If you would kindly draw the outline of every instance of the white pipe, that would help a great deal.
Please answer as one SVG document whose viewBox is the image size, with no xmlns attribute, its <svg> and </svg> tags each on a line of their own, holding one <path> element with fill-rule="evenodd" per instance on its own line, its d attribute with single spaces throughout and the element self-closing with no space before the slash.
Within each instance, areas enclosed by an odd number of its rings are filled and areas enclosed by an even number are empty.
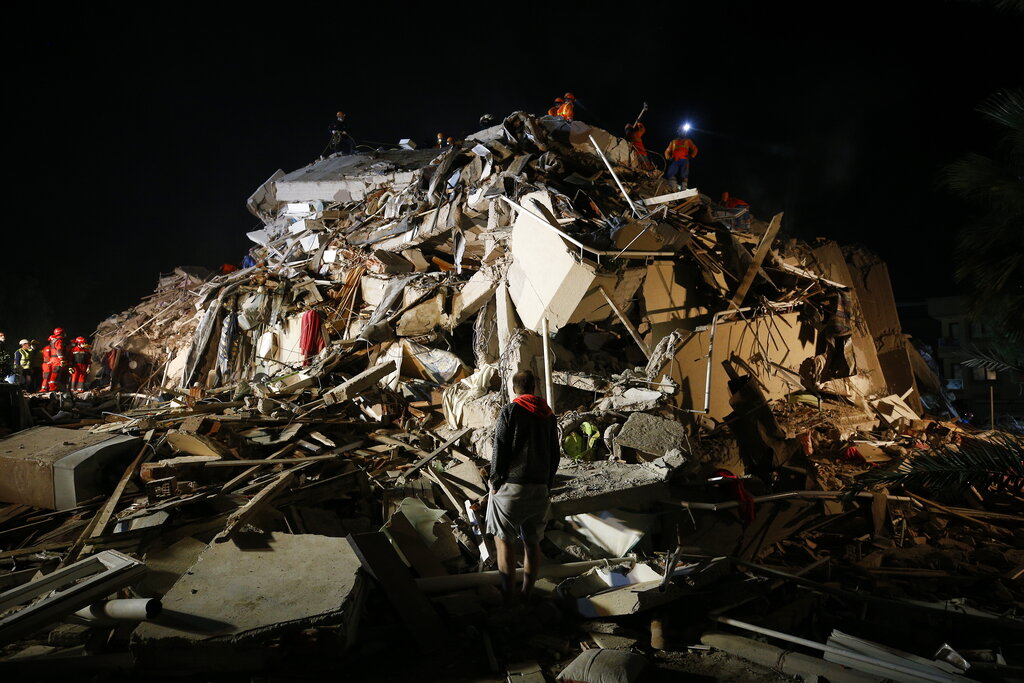
<svg viewBox="0 0 1024 683">
<path fill-rule="evenodd" d="M 949 674 L 932 673 L 921 669 L 906 667 L 894 662 L 884 661 L 843 648 L 817 642 L 743 622 L 720 616 L 716 617 L 716 621 L 750 631 L 832 654 L 840 656 L 877 667 L 888 669 L 920 679 L 942 683 L 953 681 L 963 680 L 962 677 Z"/>
<path fill-rule="evenodd" d="M 162 602 L 158 599 L 146 599 L 114 599 L 107 601 L 95 603 L 74 613 L 75 617 L 90 623 L 108 624 L 120 621 L 144 621 L 158 616 L 162 610 Z"/>
<path fill-rule="evenodd" d="M 792 491 L 755 497 L 751 500 L 756 504 L 781 500 L 794 499 L 833 499 L 850 495 L 843 491 Z M 741 502 L 734 500 L 715 503 L 688 501 L 676 501 L 684 508 L 692 509 L 718 511 L 738 507 Z M 888 496 L 886 500 L 901 502 L 912 502 L 913 498 L 902 496 Z M 869 492 L 859 492 L 854 497 L 870 498 L 873 494 Z"/>
<path fill-rule="evenodd" d="M 542 330 L 543 350 L 544 370 L 545 390 L 547 402 L 553 411 L 554 409 L 553 385 L 552 381 L 550 343 L 549 336 L 549 324 L 546 310 L 542 320 Z"/>
<path fill-rule="evenodd" d="M 415 579 L 418 589 L 424 594 L 434 594 L 474 588 L 486 585 L 500 585 L 502 580 L 499 571 L 489 571 L 485 572 L 460 574 Z M 565 578 L 579 575 L 594 567 L 608 567 L 620 564 L 628 564 L 632 567 L 636 562 L 635 554 L 622 557 L 562 564 L 554 564 L 542 565 L 538 573 L 538 578 Z M 516 573 L 516 580 L 521 580 L 524 571 L 519 568 Z"/>
<path fill-rule="evenodd" d="M 592 136 L 588 135 L 590 141 L 598 154 L 608 169 L 625 199 L 633 212 L 634 216 L 639 217 L 640 214 L 636 206 L 627 193 L 624 187 L 618 177 L 615 173 L 610 163 L 601 150 Z"/>
</svg>

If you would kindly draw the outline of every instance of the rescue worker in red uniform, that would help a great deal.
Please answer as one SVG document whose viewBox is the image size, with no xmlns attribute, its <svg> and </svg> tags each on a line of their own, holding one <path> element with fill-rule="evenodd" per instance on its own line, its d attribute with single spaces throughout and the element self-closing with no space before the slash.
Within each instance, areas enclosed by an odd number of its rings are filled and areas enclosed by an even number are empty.
<svg viewBox="0 0 1024 683">
<path fill-rule="evenodd" d="M 567 92 L 563 97 L 564 100 L 557 110 L 556 115 L 571 123 L 574 119 L 574 102 L 576 98 L 571 92 Z"/>
<path fill-rule="evenodd" d="M 683 133 L 671 141 L 665 151 L 664 156 L 669 163 L 664 176 L 671 184 L 675 184 L 675 178 L 679 178 L 679 189 L 686 189 L 688 184 L 689 161 L 697 156 L 698 148 L 687 135 Z"/>
<path fill-rule="evenodd" d="M 71 389 L 75 392 L 80 392 L 85 391 L 86 379 L 91 361 L 91 351 L 87 340 L 83 337 L 79 337 L 74 340 L 74 343 L 71 349 L 71 354 L 74 362 L 71 368 Z"/>
<path fill-rule="evenodd" d="M 48 344 L 43 350 L 43 376 L 40 391 L 57 391 L 61 389 L 64 382 L 65 374 L 68 364 L 67 351 L 64 332 L 63 328 L 55 328 L 53 333 L 48 340 Z"/>
<path fill-rule="evenodd" d="M 564 102 L 564 100 L 561 96 L 554 99 L 554 103 L 547 112 L 547 116 L 558 116 L 558 111 L 560 107 Z"/>
</svg>

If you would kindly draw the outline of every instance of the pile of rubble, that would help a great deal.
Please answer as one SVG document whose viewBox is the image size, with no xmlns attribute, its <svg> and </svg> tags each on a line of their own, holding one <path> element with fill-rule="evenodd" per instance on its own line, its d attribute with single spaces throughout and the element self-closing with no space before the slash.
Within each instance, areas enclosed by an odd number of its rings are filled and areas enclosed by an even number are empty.
<svg viewBox="0 0 1024 683">
<path fill-rule="evenodd" d="M 300 654 L 311 668 L 345 663 L 378 676 L 422 671 L 424 662 L 386 656 L 409 642 L 438 663 L 436 679 L 495 677 L 537 682 L 567 666 L 614 669 L 626 680 L 644 666 L 691 671 L 711 647 L 793 674 L 942 681 L 1019 672 L 1024 533 L 1019 512 L 1021 475 L 955 494 L 870 480 L 872 473 L 905 470 L 971 443 L 1006 448 L 1005 437 L 920 415 L 942 415 L 944 398 L 917 389 L 940 385 L 900 329 L 885 264 L 862 249 L 780 240 L 781 214 L 766 222 L 717 206 L 696 189 L 671 192 L 628 143 L 588 124 L 518 113 L 450 148 L 329 157 L 292 173 L 276 172 L 247 202 L 265 225 L 252 233 L 251 266 L 222 276 L 180 267 L 138 306 L 99 325 L 92 376 L 106 387 L 73 398 L 57 395 L 32 399 L 36 426 L 0 441 L 0 589 L 1 670 L 45 676 L 70 671 L 286 670 Z M 498 605 L 492 541 L 482 534 L 493 426 L 519 369 L 533 369 L 558 416 L 563 458 L 552 497 L 541 589 L 553 599 L 510 618 Z M 791 652 L 734 634 L 765 634 Z M 564 679 L 590 680 L 569 668 Z"/>
</svg>

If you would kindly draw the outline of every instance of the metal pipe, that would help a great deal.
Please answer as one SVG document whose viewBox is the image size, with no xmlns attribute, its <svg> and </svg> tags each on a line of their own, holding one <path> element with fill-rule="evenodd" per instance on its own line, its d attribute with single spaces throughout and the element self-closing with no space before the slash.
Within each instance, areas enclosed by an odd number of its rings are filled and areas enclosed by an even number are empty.
<svg viewBox="0 0 1024 683">
<path fill-rule="evenodd" d="M 547 317 L 547 312 L 545 311 L 542 321 L 542 331 L 543 351 L 544 369 L 545 391 L 548 404 L 554 411 L 553 383 L 552 383 L 549 323 Z"/>
<path fill-rule="evenodd" d="M 690 409 L 679 409 L 685 412 L 700 414 L 705 414 L 709 413 L 711 386 L 712 360 L 714 345 L 714 337 L 718 322 L 721 317 L 749 311 L 754 309 L 754 307 L 744 307 L 744 308 L 725 310 L 713 315 L 710 328 L 709 341 L 709 348 L 707 356 L 707 366 L 705 372 L 705 392 L 704 407 L 702 410 Z M 773 310 L 783 310 L 797 306 L 797 302 L 773 306 Z"/>
<path fill-rule="evenodd" d="M 417 589 L 426 594 L 434 594 L 474 588 L 486 585 L 500 585 L 502 580 L 499 571 L 483 572 L 420 578 L 416 579 Z M 636 563 L 636 555 L 631 554 L 623 557 L 563 564 L 550 564 L 541 566 L 537 578 L 565 578 L 579 575 L 595 567 L 609 567 L 625 563 L 633 567 Z M 517 569 L 516 580 L 520 580 L 523 575 L 523 569 Z"/>
<path fill-rule="evenodd" d="M 942 683 L 963 680 L 960 676 L 929 671 L 918 668 L 907 667 L 897 663 L 878 659 L 843 648 L 817 642 L 743 622 L 726 617 L 715 617 L 716 621 L 745 630 L 765 635 L 827 653 L 841 656 L 856 661 L 891 670 L 920 679 Z"/>
<path fill-rule="evenodd" d="M 113 599 L 108 601 L 98 602 L 74 612 L 74 617 L 89 623 L 109 624 L 121 621 L 143 621 L 153 619 L 162 612 L 162 602 L 158 599 Z"/>
<path fill-rule="evenodd" d="M 791 499 L 834 499 L 850 495 L 841 491 L 792 491 L 762 496 L 752 498 L 755 504 L 760 503 Z M 740 501 L 731 500 L 717 503 L 690 501 L 672 501 L 684 508 L 691 509 L 718 511 L 739 507 Z M 913 498 L 901 496 L 887 496 L 887 500 L 899 502 L 913 502 Z M 853 495 L 859 498 L 871 498 L 873 494 L 869 492 L 861 492 Z"/>
<path fill-rule="evenodd" d="M 639 218 L 640 214 L 636 206 L 631 199 L 625 189 L 618 177 L 615 173 L 610 163 L 597 144 L 592 135 L 587 135 L 595 150 L 602 160 L 608 169 L 635 216 Z"/>
</svg>

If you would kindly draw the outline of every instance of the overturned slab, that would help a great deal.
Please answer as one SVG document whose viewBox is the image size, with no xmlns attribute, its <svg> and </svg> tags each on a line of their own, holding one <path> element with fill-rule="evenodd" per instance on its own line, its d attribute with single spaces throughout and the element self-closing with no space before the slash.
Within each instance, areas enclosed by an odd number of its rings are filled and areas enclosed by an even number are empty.
<svg viewBox="0 0 1024 683">
<path fill-rule="evenodd" d="M 575 462 L 563 459 L 557 473 L 552 495 L 551 511 L 553 516 L 565 516 L 614 508 L 642 509 L 657 503 L 661 496 L 666 495 L 669 490 L 661 474 L 650 468 L 629 464 L 606 461 L 594 462 Z"/>
<path fill-rule="evenodd" d="M 94 434 L 90 432 L 42 426 L 19 432 L 0 440 L 0 501 L 56 510 L 72 508 L 89 499 L 109 492 L 106 474 L 107 467 L 117 468 L 117 463 L 129 459 L 138 450 L 141 438 L 121 435 Z"/>
</svg>

